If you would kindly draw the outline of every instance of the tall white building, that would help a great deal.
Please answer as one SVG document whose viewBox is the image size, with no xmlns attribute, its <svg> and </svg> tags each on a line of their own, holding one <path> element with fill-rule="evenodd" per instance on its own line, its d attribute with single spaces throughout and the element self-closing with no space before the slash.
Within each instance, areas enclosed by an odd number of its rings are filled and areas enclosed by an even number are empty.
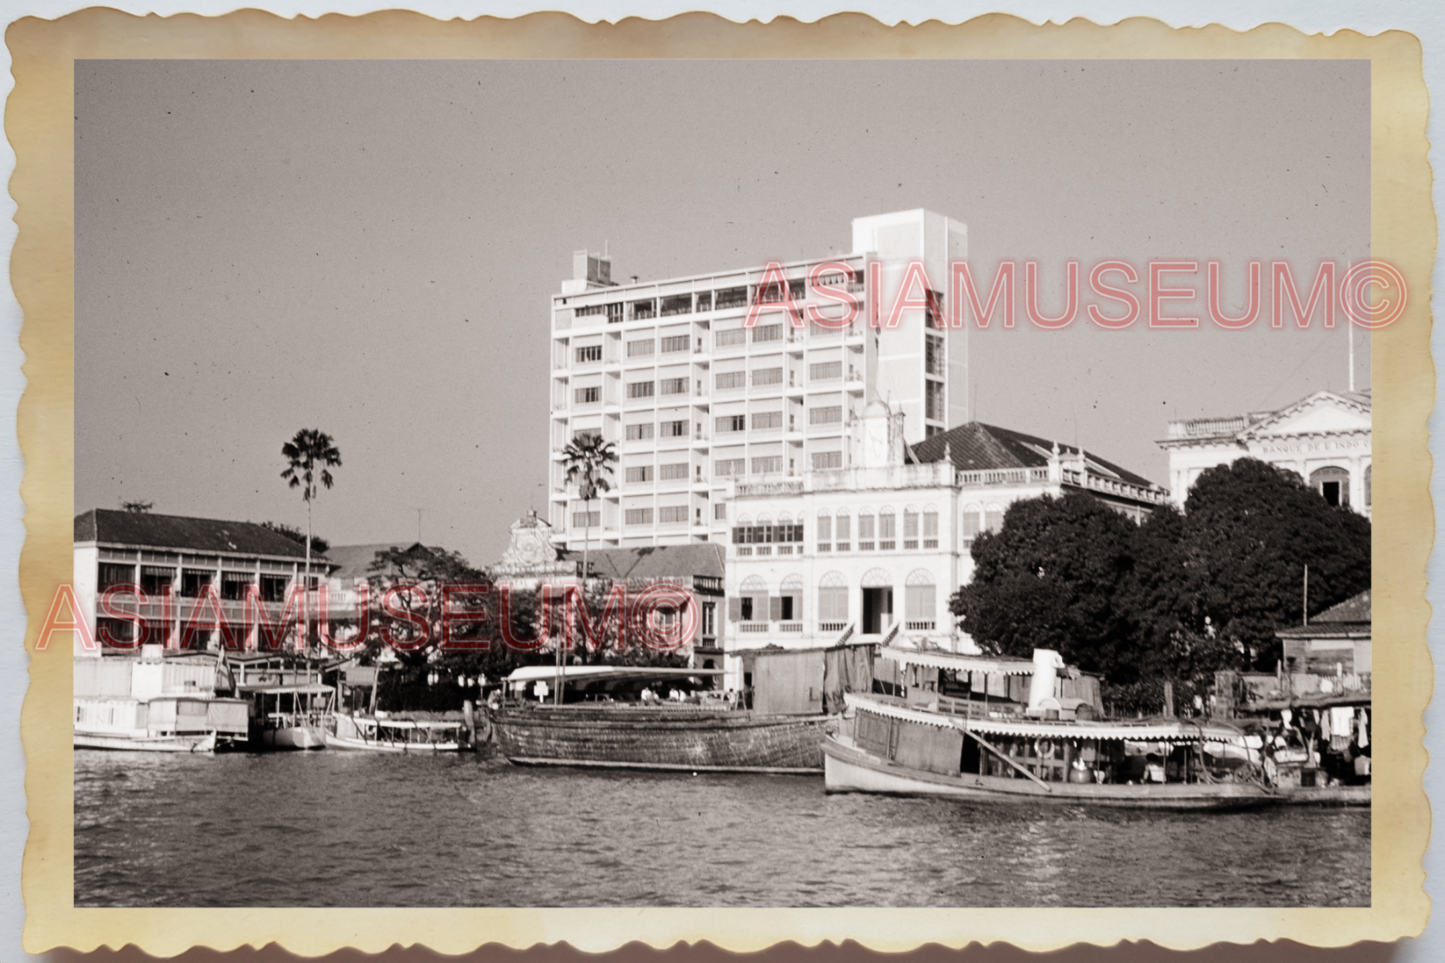
<svg viewBox="0 0 1445 963">
<path fill-rule="evenodd" d="M 574 275 L 552 299 L 550 504 L 548 515 L 558 543 L 576 549 L 588 538 L 596 545 L 625 547 L 729 540 L 728 483 L 740 479 L 763 481 L 849 467 L 849 429 L 872 399 L 903 413 L 914 443 L 965 420 L 967 394 L 964 334 L 943 325 L 949 261 L 966 257 L 966 226 L 937 214 L 917 210 L 853 219 L 852 252 L 781 264 L 792 309 L 766 309 L 751 329 L 744 325 L 751 305 L 779 305 L 784 287 L 766 266 L 622 285 L 611 278 L 611 260 L 581 250 L 574 255 Z M 586 506 L 566 482 L 562 448 L 582 433 L 597 433 L 616 444 L 619 455 L 611 490 Z M 906 300 L 921 306 L 892 311 L 901 286 Z M 849 310 L 838 295 L 857 299 L 851 322 L 843 324 Z"/>
</svg>

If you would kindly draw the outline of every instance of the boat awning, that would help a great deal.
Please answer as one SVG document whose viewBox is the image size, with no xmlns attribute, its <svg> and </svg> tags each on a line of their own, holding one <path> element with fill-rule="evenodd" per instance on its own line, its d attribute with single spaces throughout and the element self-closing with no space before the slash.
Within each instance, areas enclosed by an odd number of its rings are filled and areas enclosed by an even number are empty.
<svg viewBox="0 0 1445 963">
<path fill-rule="evenodd" d="M 247 683 L 236 687 L 239 692 L 248 693 L 277 694 L 283 693 L 302 694 L 326 694 L 334 691 L 332 686 L 317 683 L 293 685 L 269 683 L 261 683 L 251 684 Z"/>
<path fill-rule="evenodd" d="M 962 671 L 1008 675 L 1033 675 L 1034 663 L 1029 660 L 975 656 L 936 651 L 910 650 L 883 646 L 878 652 L 882 657 L 905 665 L 915 665 Z"/>
<path fill-rule="evenodd" d="M 1028 738 L 1056 738 L 1113 740 L 1139 742 L 1231 742 L 1241 738 L 1243 734 L 1233 729 L 1216 726 L 1197 726 L 1191 723 L 1132 724 L 1089 721 L 1052 721 L 973 719 L 882 702 L 845 692 L 844 697 L 847 705 L 892 718 L 940 727 L 950 727 L 985 735 L 1001 735 Z"/>
<path fill-rule="evenodd" d="M 681 668 L 659 668 L 603 665 L 587 666 L 572 665 L 562 667 L 563 681 L 592 681 L 602 679 L 664 679 L 723 675 L 725 670 Z M 510 683 L 520 683 L 536 681 L 554 682 L 558 671 L 557 666 L 523 666 L 513 671 L 505 680 Z"/>
</svg>

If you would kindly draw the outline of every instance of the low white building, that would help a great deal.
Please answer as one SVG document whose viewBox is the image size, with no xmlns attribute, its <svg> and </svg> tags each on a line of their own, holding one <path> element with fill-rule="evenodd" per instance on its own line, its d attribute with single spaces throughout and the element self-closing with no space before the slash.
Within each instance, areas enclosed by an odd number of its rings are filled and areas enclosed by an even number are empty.
<svg viewBox="0 0 1445 963">
<path fill-rule="evenodd" d="M 1182 507 L 1194 482 L 1204 470 L 1250 456 L 1296 473 L 1333 505 L 1347 506 L 1368 517 L 1371 513 L 1371 397 L 1369 391 L 1340 394 L 1323 389 L 1283 409 L 1230 416 L 1171 421 L 1167 438 L 1157 443 L 1169 452 L 1170 486 L 1177 504 Z"/>
<path fill-rule="evenodd" d="M 734 523 L 727 567 L 726 667 L 729 687 L 745 688 L 741 652 L 772 646 L 805 650 L 850 642 L 900 641 L 920 647 L 973 654 L 979 651 L 948 610 L 950 596 L 973 576 L 971 545 L 980 532 L 999 529 L 1006 507 L 1016 500 L 1086 490 L 1138 521 L 1169 498 L 1167 490 L 1085 451 L 974 421 L 909 446 L 904 443 L 903 415 L 874 400 L 854 429 L 852 469 L 807 472 L 797 477 L 734 483 L 730 493 Z"/>
</svg>

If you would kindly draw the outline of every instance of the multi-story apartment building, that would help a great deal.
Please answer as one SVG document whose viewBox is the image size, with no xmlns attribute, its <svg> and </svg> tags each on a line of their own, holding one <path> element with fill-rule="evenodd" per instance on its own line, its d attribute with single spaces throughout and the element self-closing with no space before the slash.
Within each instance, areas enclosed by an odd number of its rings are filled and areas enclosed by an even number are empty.
<svg viewBox="0 0 1445 963">
<path fill-rule="evenodd" d="M 725 593 L 729 603 L 726 649 L 730 686 L 745 687 L 743 654 L 761 648 L 808 649 L 849 642 L 898 642 L 968 654 L 979 651 L 948 610 L 950 596 L 973 577 L 972 543 L 982 532 L 999 530 L 1007 506 L 1020 499 L 1085 491 L 1138 522 L 1168 500 L 1168 491 L 1087 451 L 999 427 L 972 422 L 911 445 L 905 444 L 904 416 L 875 401 L 868 406 L 855 433 L 856 458 L 849 468 L 806 472 L 796 479 L 735 481 L 730 497 L 737 517 L 728 556 Z"/>
<path fill-rule="evenodd" d="M 577 549 L 589 534 L 594 545 L 621 547 L 726 541 L 732 524 L 726 499 L 727 486 L 737 479 L 781 479 L 849 467 L 848 432 L 869 399 L 883 399 L 906 416 L 914 443 L 965 420 L 966 375 L 963 333 L 942 323 L 949 262 L 966 256 L 966 227 L 939 214 L 916 210 L 854 219 L 851 253 L 659 281 L 623 284 L 612 281 L 610 259 L 579 251 L 574 255 L 574 274 L 552 298 L 550 519 L 558 544 Z M 571 439 L 592 432 L 616 444 L 620 457 L 611 489 L 587 505 L 566 482 L 562 450 Z M 857 300 L 851 311 L 838 295 Z M 761 312 L 748 327 L 750 307 Z"/>
</svg>

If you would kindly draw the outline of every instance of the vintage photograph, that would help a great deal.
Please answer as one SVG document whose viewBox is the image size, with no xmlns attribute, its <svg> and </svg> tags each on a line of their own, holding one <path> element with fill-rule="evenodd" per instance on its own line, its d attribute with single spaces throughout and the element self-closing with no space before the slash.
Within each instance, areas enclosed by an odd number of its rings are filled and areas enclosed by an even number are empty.
<svg viewBox="0 0 1445 963">
<path fill-rule="evenodd" d="M 1405 277 L 1371 253 L 1371 70 L 1364 60 L 268 61 L 76 60 L 74 70 L 75 307 L 74 650 L 74 903 L 77 907 L 1371 907 L 1372 333 L 1405 309 Z"/>
</svg>

